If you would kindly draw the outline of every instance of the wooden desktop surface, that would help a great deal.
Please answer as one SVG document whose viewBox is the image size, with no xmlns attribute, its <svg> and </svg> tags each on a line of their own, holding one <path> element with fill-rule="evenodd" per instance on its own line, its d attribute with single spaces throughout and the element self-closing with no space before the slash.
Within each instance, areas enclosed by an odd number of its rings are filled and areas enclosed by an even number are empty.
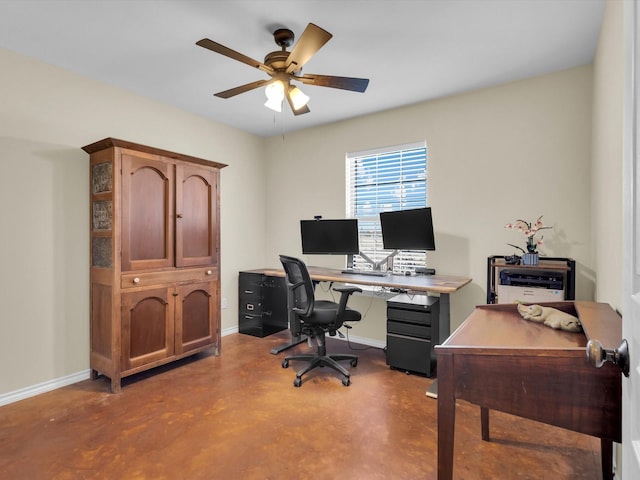
<svg viewBox="0 0 640 480">
<path fill-rule="evenodd" d="M 312 280 L 373 286 L 402 289 L 417 292 L 433 292 L 443 294 L 454 293 L 465 285 L 471 282 L 471 278 L 458 276 L 438 275 L 417 275 L 413 276 L 399 275 L 374 276 L 342 273 L 342 270 L 313 266 L 307 266 Z M 249 271 L 274 276 L 284 276 L 284 270 L 280 268 L 266 268 Z"/>
<path fill-rule="evenodd" d="M 588 339 L 599 339 L 605 348 L 617 348 L 621 340 L 621 318 L 608 304 L 576 301 L 545 304 L 578 315 L 585 333 L 574 333 L 555 330 L 543 325 L 524 320 L 518 313 L 515 305 L 487 305 L 478 307 L 442 345 L 436 347 L 438 362 L 438 480 L 450 480 L 453 475 L 455 408 L 456 399 L 462 399 L 481 406 L 481 435 L 484 440 L 489 440 L 489 409 L 498 410 L 601 438 L 603 478 L 611 478 L 611 463 L 612 441 L 621 442 L 621 373 L 619 368 L 609 363 L 598 369 L 588 364 L 585 347 Z"/>
</svg>

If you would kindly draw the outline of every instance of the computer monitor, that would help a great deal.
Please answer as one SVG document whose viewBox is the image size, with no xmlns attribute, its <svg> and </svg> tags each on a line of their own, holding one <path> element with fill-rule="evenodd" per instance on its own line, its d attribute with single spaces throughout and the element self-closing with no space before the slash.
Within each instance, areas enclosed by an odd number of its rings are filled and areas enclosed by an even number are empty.
<svg viewBox="0 0 640 480">
<path fill-rule="evenodd" d="M 385 212 L 380 212 L 380 219 L 384 249 L 389 250 L 435 250 L 435 245 L 431 207 L 406 210 Z"/>
<path fill-rule="evenodd" d="M 351 255 L 359 253 L 358 223 L 356 219 L 317 219 L 313 220 L 300 220 L 303 254 L 316 254 Z"/>
</svg>

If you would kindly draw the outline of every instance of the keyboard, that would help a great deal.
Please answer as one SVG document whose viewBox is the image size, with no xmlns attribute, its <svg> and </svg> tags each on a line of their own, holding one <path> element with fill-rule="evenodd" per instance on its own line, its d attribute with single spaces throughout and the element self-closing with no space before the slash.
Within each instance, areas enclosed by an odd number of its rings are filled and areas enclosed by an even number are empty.
<svg viewBox="0 0 640 480">
<path fill-rule="evenodd" d="M 375 271 L 367 270 L 361 270 L 347 269 L 340 272 L 343 274 L 363 275 L 367 276 L 384 277 L 388 275 L 388 272 Z"/>
</svg>

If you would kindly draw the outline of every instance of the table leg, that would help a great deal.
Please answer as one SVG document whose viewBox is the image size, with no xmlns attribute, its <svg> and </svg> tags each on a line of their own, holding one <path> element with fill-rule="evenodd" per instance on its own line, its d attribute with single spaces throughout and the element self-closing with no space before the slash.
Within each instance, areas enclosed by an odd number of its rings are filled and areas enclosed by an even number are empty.
<svg viewBox="0 0 640 480">
<path fill-rule="evenodd" d="M 613 480 L 613 457 L 612 459 L 613 451 L 613 446 L 611 440 L 603 439 L 601 437 L 601 453 L 602 475 L 603 480 Z"/>
<path fill-rule="evenodd" d="M 441 293 L 439 296 L 439 313 L 438 338 L 437 345 L 442 344 L 450 335 L 450 295 L 446 293 Z M 436 399 L 438 398 L 438 380 L 436 378 L 428 389 L 426 393 L 428 397 Z M 438 371 L 438 367 L 436 367 L 436 371 Z"/>
<path fill-rule="evenodd" d="M 490 441 L 489 428 L 489 409 L 486 407 L 481 407 L 481 430 L 482 440 L 486 441 Z"/>
<path fill-rule="evenodd" d="M 455 427 L 455 401 L 453 375 L 453 360 L 451 355 L 439 355 L 438 376 L 439 383 L 437 400 L 438 402 L 438 415 L 437 419 L 438 429 L 438 480 L 452 480 L 453 474 L 454 437 Z"/>
<path fill-rule="evenodd" d="M 450 329 L 450 295 L 446 293 L 441 293 L 439 296 L 439 333 L 438 344 L 442 344 L 451 334 Z"/>
</svg>

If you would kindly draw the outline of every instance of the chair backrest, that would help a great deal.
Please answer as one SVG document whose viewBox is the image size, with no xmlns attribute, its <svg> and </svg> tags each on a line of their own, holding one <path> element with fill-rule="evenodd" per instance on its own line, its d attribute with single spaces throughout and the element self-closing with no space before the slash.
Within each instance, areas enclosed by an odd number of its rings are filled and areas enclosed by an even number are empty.
<svg viewBox="0 0 640 480">
<path fill-rule="evenodd" d="M 314 306 L 314 286 L 305 263 L 301 260 L 296 258 L 283 255 L 280 255 L 280 259 L 286 274 L 286 280 L 289 293 L 290 309 L 300 317 L 304 318 L 309 316 L 313 310 Z"/>
</svg>

